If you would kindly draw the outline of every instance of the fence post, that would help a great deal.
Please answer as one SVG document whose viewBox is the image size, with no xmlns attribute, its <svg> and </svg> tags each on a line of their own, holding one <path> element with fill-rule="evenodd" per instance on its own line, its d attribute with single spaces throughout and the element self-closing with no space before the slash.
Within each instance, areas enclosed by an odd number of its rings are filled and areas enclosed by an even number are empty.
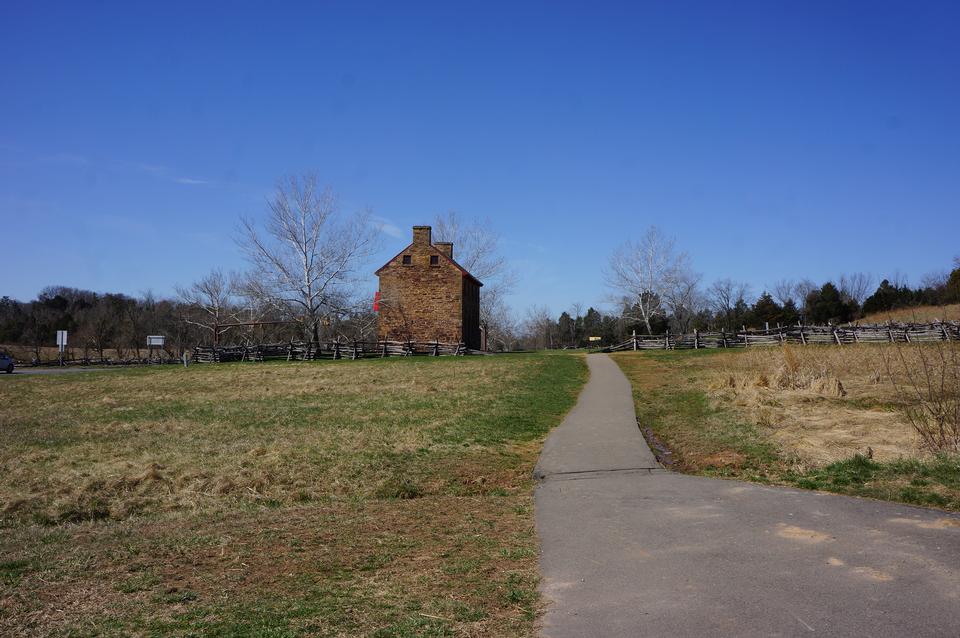
<svg viewBox="0 0 960 638">
<path fill-rule="evenodd" d="M 638 347 L 636 332 L 635 328 L 632 332 L 632 347 L 633 351 L 637 351 Z"/>
<path fill-rule="evenodd" d="M 699 333 L 698 329 L 694 329 L 694 349 L 699 349 Z"/>
</svg>

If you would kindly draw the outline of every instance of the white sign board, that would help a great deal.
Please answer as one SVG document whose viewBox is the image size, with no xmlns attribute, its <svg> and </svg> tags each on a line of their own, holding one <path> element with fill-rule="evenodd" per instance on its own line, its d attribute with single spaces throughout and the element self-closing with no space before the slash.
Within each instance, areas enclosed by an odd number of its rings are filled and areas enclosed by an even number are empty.
<svg viewBox="0 0 960 638">
<path fill-rule="evenodd" d="M 67 344 L 67 330 L 57 330 L 57 343 L 58 347 L 61 352 L 66 348 Z"/>
<path fill-rule="evenodd" d="M 147 343 L 148 347 L 151 346 L 156 346 L 163 347 L 165 342 L 165 336 L 159 336 L 156 335 L 152 336 L 147 336 Z"/>
<path fill-rule="evenodd" d="M 593 342 L 597 341 L 601 341 L 603 339 L 599 336 L 589 336 L 588 339 L 589 341 Z"/>
</svg>

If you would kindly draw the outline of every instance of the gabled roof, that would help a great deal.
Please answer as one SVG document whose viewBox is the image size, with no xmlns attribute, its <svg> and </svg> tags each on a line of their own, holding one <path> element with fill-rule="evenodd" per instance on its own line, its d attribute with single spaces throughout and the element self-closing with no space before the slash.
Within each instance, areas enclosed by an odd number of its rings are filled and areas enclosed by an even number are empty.
<svg viewBox="0 0 960 638">
<path fill-rule="evenodd" d="M 481 282 L 456 261 L 441 251 L 435 245 L 430 244 L 430 248 L 435 253 L 461 271 L 464 277 L 469 278 L 479 286 L 483 287 L 483 283 Z M 409 250 L 415 244 L 411 243 L 389 260 L 382 266 L 373 273 L 379 275 L 399 257 Z"/>
</svg>

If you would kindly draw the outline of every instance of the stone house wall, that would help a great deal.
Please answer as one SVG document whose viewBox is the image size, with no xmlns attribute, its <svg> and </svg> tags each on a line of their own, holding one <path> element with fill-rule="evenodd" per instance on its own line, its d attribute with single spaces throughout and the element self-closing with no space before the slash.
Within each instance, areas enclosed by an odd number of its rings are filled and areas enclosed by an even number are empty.
<svg viewBox="0 0 960 638">
<path fill-rule="evenodd" d="M 471 348 L 480 349 L 479 304 L 479 289 L 481 284 L 452 260 L 452 244 L 432 243 L 430 227 L 414 227 L 413 242 L 377 271 L 380 282 L 379 338 L 389 340 L 438 341 L 449 343 L 463 341 Z"/>
</svg>

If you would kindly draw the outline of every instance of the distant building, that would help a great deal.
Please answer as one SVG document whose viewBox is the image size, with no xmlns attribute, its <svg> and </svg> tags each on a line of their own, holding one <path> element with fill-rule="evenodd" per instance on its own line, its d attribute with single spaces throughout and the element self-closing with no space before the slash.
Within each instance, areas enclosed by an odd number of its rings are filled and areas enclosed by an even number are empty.
<svg viewBox="0 0 960 638">
<path fill-rule="evenodd" d="M 413 242 L 378 270 L 380 296 L 379 309 L 379 338 L 389 340 L 454 343 L 462 342 L 470 349 L 483 349 L 480 321 L 480 287 L 484 285 L 453 259 L 453 243 L 443 242 L 432 243 L 431 226 L 413 226 Z"/>
</svg>

